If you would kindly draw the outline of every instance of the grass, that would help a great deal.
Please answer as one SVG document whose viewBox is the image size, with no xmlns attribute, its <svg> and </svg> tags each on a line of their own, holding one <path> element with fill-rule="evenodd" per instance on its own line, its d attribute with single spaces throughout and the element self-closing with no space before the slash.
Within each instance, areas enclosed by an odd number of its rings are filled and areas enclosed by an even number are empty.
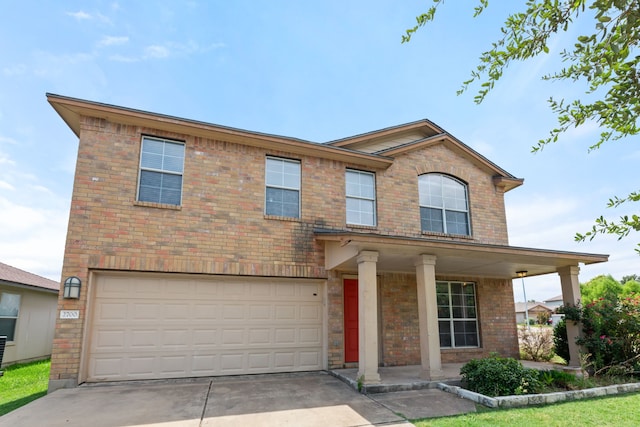
<svg viewBox="0 0 640 427">
<path fill-rule="evenodd" d="M 561 403 L 553 405 L 501 410 L 478 407 L 479 412 L 457 416 L 417 421 L 412 421 L 416 427 L 441 427 L 474 426 L 501 427 L 533 427 L 538 426 L 551 427 L 578 426 L 582 427 L 597 426 L 613 426 L 617 427 L 632 426 L 637 426 L 640 419 L 640 393 L 631 394 Z"/>
<path fill-rule="evenodd" d="M 50 360 L 44 360 L 23 364 L 18 364 L 9 366 L 4 369 L 4 376 L 0 377 L 0 416 L 5 414 L 43 396 L 47 393 L 50 367 Z"/>
</svg>

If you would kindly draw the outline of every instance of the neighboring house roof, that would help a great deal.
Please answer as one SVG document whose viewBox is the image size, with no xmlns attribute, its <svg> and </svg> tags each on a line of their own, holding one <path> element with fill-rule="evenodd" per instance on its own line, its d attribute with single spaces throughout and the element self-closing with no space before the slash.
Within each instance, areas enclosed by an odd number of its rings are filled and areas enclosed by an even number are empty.
<svg viewBox="0 0 640 427">
<path fill-rule="evenodd" d="M 54 281 L 37 275 L 0 262 L 0 283 L 5 283 L 11 285 L 28 286 L 26 287 L 39 288 L 45 290 L 58 292 L 60 287 L 59 283 Z"/>
<path fill-rule="evenodd" d="M 563 297 L 562 295 L 558 295 L 552 298 L 548 299 L 547 299 L 542 302 L 546 303 L 559 302 L 563 302 Z"/>
<path fill-rule="evenodd" d="M 537 308 L 549 311 L 553 311 L 553 309 L 541 303 L 537 302 L 529 302 L 527 303 L 528 307 L 528 311 L 532 311 L 536 308 Z M 522 312 L 523 314 L 525 311 L 525 303 L 521 302 L 515 304 L 515 309 L 516 313 Z"/>
</svg>

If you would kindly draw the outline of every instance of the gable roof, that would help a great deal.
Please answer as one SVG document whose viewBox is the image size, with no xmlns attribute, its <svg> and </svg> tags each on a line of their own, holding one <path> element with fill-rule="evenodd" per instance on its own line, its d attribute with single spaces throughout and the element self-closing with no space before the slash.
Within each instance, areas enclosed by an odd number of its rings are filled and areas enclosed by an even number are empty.
<svg viewBox="0 0 640 427">
<path fill-rule="evenodd" d="M 493 174 L 495 184 L 504 186 L 506 192 L 521 185 L 524 180 L 516 177 L 500 167 L 446 131 L 429 120 L 425 119 L 413 122 L 386 128 L 328 142 L 330 145 L 392 157 L 411 151 L 439 144 L 443 144 L 467 158 L 475 164 Z"/>
<path fill-rule="evenodd" d="M 182 134 L 202 137 L 212 139 L 220 139 L 238 144 L 288 152 L 301 155 L 309 155 L 328 159 L 341 161 L 372 168 L 385 169 L 393 163 L 393 159 L 387 156 L 307 141 L 301 139 L 245 130 L 199 121 L 96 102 L 46 93 L 47 100 L 60 116 L 67 124 L 76 136 L 80 137 L 82 116 L 108 120 L 115 123 L 144 127 Z"/>
<path fill-rule="evenodd" d="M 217 138 L 239 144 L 319 157 L 377 169 L 385 169 L 393 163 L 393 157 L 406 152 L 427 147 L 436 144 L 445 144 L 493 175 L 494 183 L 508 191 L 521 185 L 523 181 L 504 170 L 430 121 L 426 119 L 382 129 L 324 143 L 313 142 L 300 139 L 246 130 L 134 109 L 47 93 L 47 100 L 75 134 L 80 137 L 81 117 L 86 116 L 129 125 L 139 126 L 213 139 Z"/>
<path fill-rule="evenodd" d="M 528 306 L 527 310 L 530 311 L 537 307 L 540 307 L 544 309 L 549 311 L 553 311 L 553 309 L 547 306 L 542 303 L 536 302 L 530 302 L 526 303 Z M 525 303 L 521 302 L 517 303 L 515 303 L 515 312 L 517 313 L 521 312 L 524 313 L 525 311 Z"/>
<path fill-rule="evenodd" d="M 4 284 L 5 283 L 11 285 L 20 285 L 38 288 L 58 292 L 60 287 L 59 283 L 54 281 L 37 275 L 0 262 L 0 283 Z"/>
</svg>

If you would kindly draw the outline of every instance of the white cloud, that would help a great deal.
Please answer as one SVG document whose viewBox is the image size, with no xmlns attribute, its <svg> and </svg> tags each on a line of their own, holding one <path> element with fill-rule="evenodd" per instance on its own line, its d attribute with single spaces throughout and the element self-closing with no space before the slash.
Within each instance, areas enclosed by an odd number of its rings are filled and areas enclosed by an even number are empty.
<svg viewBox="0 0 640 427">
<path fill-rule="evenodd" d="M 129 37 L 125 36 L 105 36 L 96 44 L 100 47 L 120 45 L 125 44 L 129 42 Z"/>
<path fill-rule="evenodd" d="M 146 47 L 141 55 L 125 55 L 117 54 L 109 56 L 109 60 L 120 62 L 127 62 L 129 63 L 147 60 L 152 60 L 165 59 L 196 54 L 202 54 L 215 49 L 225 48 L 225 44 L 217 42 L 202 46 L 193 40 L 186 43 L 169 42 L 162 44 L 154 44 Z"/>
<path fill-rule="evenodd" d="M 11 165 L 15 165 L 15 162 L 11 159 L 9 157 L 6 153 L 0 152 L 0 165 L 6 166 Z"/>
<path fill-rule="evenodd" d="M 3 243 L 0 247 L 0 260 L 5 263 L 55 280 L 60 278 L 68 218 L 68 210 L 63 207 L 64 203 L 53 203 L 51 208 L 40 208 L 18 203 L 0 196 L 0 224 L 7 225 L 0 228 L 0 239 Z M 36 191 L 32 196 L 38 196 Z"/>
<path fill-rule="evenodd" d="M 77 12 L 67 12 L 66 14 L 80 21 L 83 20 L 89 20 L 93 18 L 90 14 L 83 11 L 79 11 Z"/>
<path fill-rule="evenodd" d="M 144 57 L 147 58 L 165 58 L 170 56 L 170 51 L 168 47 L 164 46 L 156 45 L 146 47 Z"/>
<path fill-rule="evenodd" d="M 536 194 L 526 198 L 515 200 L 507 200 L 506 206 L 509 229 L 510 245 L 517 246 L 595 254 L 609 254 L 609 262 L 580 266 L 579 282 L 583 283 L 601 274 L 610 274 L 616 279 L 621 279 L 624 275 L 639 274 L 640 258 L 634 250 L 638 242 L 638 233 L 619 240 L 613 235 L 598 235 L 593 241 L 575 242 L 574 235 L 578 232 L 586 232 L 593 226 L 593 212 L 584 206 L 589 202 L 581 195 L 569 196 L 560 192 L 556 194 Z M 562 293 L 558 274 L 553 274 L 525 278 L 526 298 L 540 301 Z M 513 281 L 515 301 L 524 301 L 521 279 Z"/>
<path fill-rule="evenodd" d="M 10 184 L 9 183 L 4 181 L 0 181 L 0 190 L 3 189 L 13 191 L 15 190 L 15 187 L 14 187 Z"/>
<path fill-rule="evenodd" d="M 23 64 L 15 64 L 17 65 L 13 65 L 6 67 L 5 66 L 2 70 L 3 74 L 4 75 L 8 77 L 14 76 L 23 75 L 27 72 L 27 67 Z"/>
<path fill-rule="evenodd" d="M 0 136 L 0 144 L 5 143 L 14 145 L 18 143 L 17 142 L 15 139 L 7 137 Z"/>
</svg>

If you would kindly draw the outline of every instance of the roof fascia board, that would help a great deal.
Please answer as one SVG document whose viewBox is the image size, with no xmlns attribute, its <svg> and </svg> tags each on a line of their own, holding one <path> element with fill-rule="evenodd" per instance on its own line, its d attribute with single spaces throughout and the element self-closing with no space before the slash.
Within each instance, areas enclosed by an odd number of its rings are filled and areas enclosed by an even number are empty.
<svg viewBox="0 0 640 427">
<path fill-rule="evenodd" d="M 32 291 L 43 292 L 47 293 L 58 294 L 59 290 L 33 285 L 26 284 L 15 282 L 4 280 L 0 280 L 0 286 L 5 286 L 10 287 L 27 289 Z"/>
<path fill-rule="evenodd" d="M 359 165 L 380 169 L 384 169 L 390 166 L 394 161 L 390 157 L 367 153 L 291 138 L 249 131 L 202 122 L 116 106 L 60 96 L 53 94 L 47 94 L 48 101 L 74 133 L 80 138 L 80 116 L 93 117 L 127 125 L 132 125 L 208 138 L 218 138 L 234 143 L 268 149 L 288 152 L 301 155 L 309 155 Z"/>
</svg>

